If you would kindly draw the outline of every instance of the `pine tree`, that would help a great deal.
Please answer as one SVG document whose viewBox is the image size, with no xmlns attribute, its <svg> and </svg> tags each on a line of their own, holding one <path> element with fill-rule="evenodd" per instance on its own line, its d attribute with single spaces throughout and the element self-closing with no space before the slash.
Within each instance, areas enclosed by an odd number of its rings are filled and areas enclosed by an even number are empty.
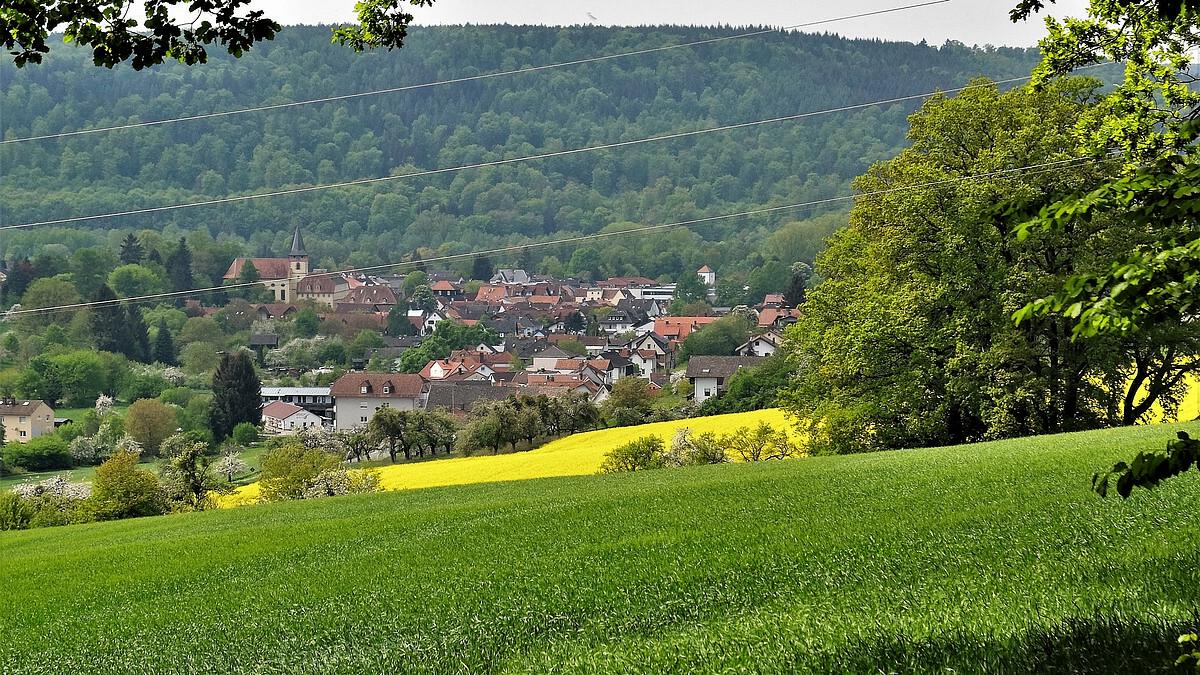
<svg viewBox="0 0 1200 675">
<path fill-rule="evenodd" d="M 119 258 L 122 264 L 137 264 L 141 262 L 145 255 L 145 250 L 133 233 L 128 233 L 121 243 L 120 246 Z"/>
<path fill-rule="evenodd" d="M 185 238 L 181 237 L 177 247 L 167 258 L 165 262 L 166 271 L 174 292 L 190 291 L 194 285 L 192 270 L 192 255 Z"/>
<path fill-rule="evenodd" d="M 124 339 L 122 340 L 121 353 L 125 354 L 129 359 L 143 363 L 152 363 L 151 352 L 151 347 L 148 334 L 148 330 L 140 310 L 136 305 L 126 304 L 123 308 L 125 319 L 123 326 Z"/>
<path fill-rule="evenodd" d="M 472 273 L 472 279 L 480 280 L 486 282 L 490 280 L 493 274 L 493 266 L 489 257 L 485 256 L 479 256 L 474 259 Z"/>
<path fill-rule="evenodd" d="M 118 304 L 116 295 L 107 284 L 101 284 L 88 300 L 92 303 L 101 303 L 90 306 L 88 319 L 90 332 L 97 350 L 123 354 L 123 343 L 127 336 L 124 326 L 126 319 L 124 308 Z"/>
<path fill-rule="evenodd" d="M 166 323 L 165 319 L 160 319 L 157 325 L 157 333 L 152 350 L 152 361 L 164 364 L 170 366 L 176 365 L 176 358 L 175 347 L 172 336 Z"/>
<path fill-rule="evenodd" d="M 223 440 L 232 434 L 233 428 L 244 421 L 258 426 L 261 421 L 261 383 L 255 370 L 250 352 L 238 351 L 225 354 L 213 375 L 213 395 L 210 403 L 209 416 L 210 427 L 215 439 Z"/>
</svg>

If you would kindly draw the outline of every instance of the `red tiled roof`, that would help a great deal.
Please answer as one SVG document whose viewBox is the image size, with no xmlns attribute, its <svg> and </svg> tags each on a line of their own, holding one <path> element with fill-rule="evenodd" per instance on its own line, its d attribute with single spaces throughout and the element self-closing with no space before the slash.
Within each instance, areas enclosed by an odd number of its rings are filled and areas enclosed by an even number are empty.
<svg viewBox="0 0 1200 675">
<path fill-rule="evenodd" d="M 653 332 L 662 337 L 681 339 L 700 327 L 716 321 L 716 317 L 667 317 L 656 319 Z"/>
<path fill-rule="evenodd" d="M 443 280 L 435 282 L 431 287 L 431 290 L 436 291 L 453 291 L 457 290 L 455 286 L 448 281 Z"/>
<path fill-rule="evenodd" d="M 348 373 L 340 378 L 331 385 L 331 395 L 335 397 L 370 398 L 415 398 L 420 396 L 425 381 L 418 375 L 402 374 Z M 389 386 L 390 392 L 384 395 L 383 390 L 385 385 Z M 362 393 L 362 388 L 365 384 L 368 388 L 367 394 Z"/>
<path fill-rule="evenodd" d="M 246 260 L 251 260 L 261 279 L 266 280 L 276 280 L 289 278 L 289 260 L 285 258 L 236 258 L 222 279 L 236 279 L 240 274 Z"/>
<path fill-rule="evenodd" d="M 303 408 L 283 401 L 274 401 L 263 408 L 262 413 L 263 417 L 271 417 L 276 419 L 283 420 L 304 409 Z"/>
</svg>

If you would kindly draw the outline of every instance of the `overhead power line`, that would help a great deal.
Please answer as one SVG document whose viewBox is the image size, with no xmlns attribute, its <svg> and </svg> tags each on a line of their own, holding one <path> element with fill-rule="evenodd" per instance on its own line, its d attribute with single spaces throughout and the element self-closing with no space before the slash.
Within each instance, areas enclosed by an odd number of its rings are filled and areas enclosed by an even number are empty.
<svg viewBox="0 0 1200 675">
<path fill-rule="evenodd" d="M 551 247 L 605 238 L 644 233 L 730 219 L 825 205 L 859 198 L 877 196 L 917 189 L 991 178 L 1021 172 L 1040 173 L 1097 160 L 1090 156 L 1082 156 L 999 170 L 981 174 L 962 176 L 862 193 L 751 210 L 734 213 L 633 228 L 618 231 L 575 236 L 562 239 L 511 245 L 483 250 L 425 258 L 420 263 L 441 262 L 520 251 L 524 249 Z M 124 303 L 137 303 L 261 286 L 261 282 L 246 282 L 221 286 L 144 295 L 105 301 L 91 301 L 40 308 L 11 310 L 5 314 L 9 317 L 51 313 Z M 392 262 L 383 264 L 336 271 L 308 274 L 305 278 L 331 277 L 349 272 L 362 272 L 383 270 L 414 263 Z M 1111 161 L 1114 156 L 1111 152 L 1109 157 L 1102 161 Z"/>
<path fill-rule="evenodd" d="M 273 110 L 353 99 L 488 79 L 616 59 L 751 37 L 779 31 L 807 28 L 850 20 L 910 10 L 949 2 L 952 0 L 928 0 L 923 2 L 838 17 L 702 40 L 551 64 L 449 79 L 377 90 L 227 111 L 80 130 L 20 138 L 0 140 L 0 145 L 52 139 L 154 126 Z"/>
<path fill-rule="evenodd" d="M 412 178 L 540 160 L 602 150 L 606 150 L 727 131 L 761 125 L 800 119 L 926 98 L 937 95 L 1027 80 L 1029 75 L 986 83 L 947 89 L 780 117 L 683 132 L 676 132 L 657 136 L 513 158 L 495 160 L 439 169 L 432 169 L 391 176 L 371 178 L 324 185 L 312 186 L 178 204 L 83 216 L 79 216 L 20 224 L 0 226 L 1 231 L 154 213 L 246 201 L 256 199 L 291 195 Z"/>
</svg>

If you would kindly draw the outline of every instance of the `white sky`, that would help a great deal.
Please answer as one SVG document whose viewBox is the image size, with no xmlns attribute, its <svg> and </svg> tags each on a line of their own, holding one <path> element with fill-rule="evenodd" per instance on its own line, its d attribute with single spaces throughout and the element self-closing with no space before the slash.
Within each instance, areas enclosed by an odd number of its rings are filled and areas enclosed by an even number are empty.
<svg viewBox="0 0 1200 675">
<path fill-rule="evenodd" d="M 593 0 L 504 0 L 435 0 L 434 7 L 410 7 L 417 24 L 505 23 L 516 24 L 567 25 L 586 23 L 605 25 L 634 25 L 661 24 L 712 25 L 716 24 L 786 26 L 917 3 L 921 0 L 841 0 L 837 2 L 785 2 L 781 0 Z M 918 42 L 923 39 L 935 46 L 951 39 L 970 45 L 1034 46 L 1046 31 L 1040 17 L 1014 26 L 1007 17 L 1016 0 L 951 0 L 942 4 L 872 17 L 849 20 L 808 28 L 806 32 L 833 32 L 844 36 Z M 352 22 L 354 0 L 254 0 L 251 5 L 284 25 Z M 1082 16 L 1088 0 L 1060 0 L 1049 8 L 1054 16 Z"/>
</svg>

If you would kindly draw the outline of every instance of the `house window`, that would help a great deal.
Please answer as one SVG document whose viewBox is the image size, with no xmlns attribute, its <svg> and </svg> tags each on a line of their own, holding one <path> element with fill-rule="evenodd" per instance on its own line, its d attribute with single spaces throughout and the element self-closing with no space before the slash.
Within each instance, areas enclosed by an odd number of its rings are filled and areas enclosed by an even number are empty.
<svg viewBox="0 0 1200 675">
<path fill-rule="evenodd" d="M 711 395 L 711 389 L 707 388 L 704 391 L 704 396 L 706 397 L 710 397 Z"/>
<path fill-rule="evenodd" d="M 19 433 L 20 438 L 21 437 L 25 437 L 27 436 L 27 432 L 25 430 L 21 430 Z"/>
<path fill-rule="evenodd" d="M 363 384 L 360 390 L 361 393 L 366 394 L 368 391 L 368 386 Z"/>
<path fill-rule="evenodd" d="M 361 422 L 366 423 L 368 420 L 369 419 L 365 416 L 361 416 L 360 419 Z"/>
<path fill-rule="evenodd" d="M 19 423 L 26 423 L 27 420 L 26 417 L 22 416 L 20 417 L 19 418 Z"/>
<path fill-rule="evenodd" d="M 365 410 L 367 409 L 367 405 L 365 402 L 360 404 L 360 409 Z"/>
<path fill-rule="evenodd" d="M 390 387 L 386 386 L 384 386 L 383 389 L 383 393 L 385 394 L 389 394 L 390 392 Z"/>
</svg>

